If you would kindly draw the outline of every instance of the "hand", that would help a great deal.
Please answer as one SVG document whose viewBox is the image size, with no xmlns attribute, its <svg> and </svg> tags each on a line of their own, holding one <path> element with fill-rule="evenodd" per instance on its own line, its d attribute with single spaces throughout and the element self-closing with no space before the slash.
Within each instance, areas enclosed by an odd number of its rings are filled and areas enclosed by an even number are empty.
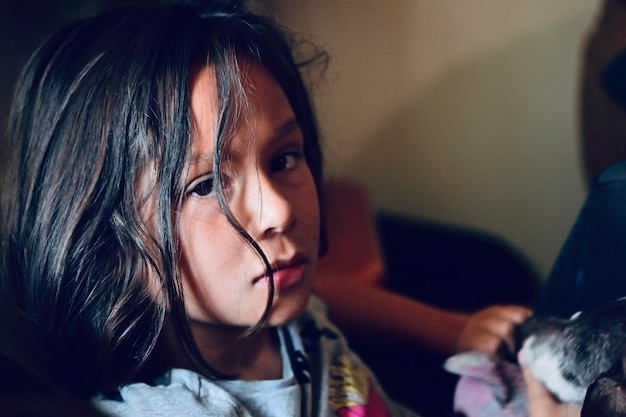
<svg viewBox="0 0 626 417">
<path fill-rule="evenodd" d="M 528 413 L 529 417 L 580 417 L 581 413 L 581 407 L 576 405 L 568 404 L 557 401 L 554 397 L 539 380 L 535 379 L 526 367 L 522 365 L 522 371 L 526 385 L 528 398 Z"/>
<path fill-rule="evenodd" d="M 473 350 L 481 351 L 494 356 L 498 355 L 502 356 L 503 349 L 509 354 L 514 354 L 515 350 L 515 344 L 513 334 L 515 327 L 520 324 L 532 314 L 531 310 L 525 307 L 519 306 L 492 306 L 479 311 L 470 316 L 468 320 L 462 329 L 457 339 L 457 352 L 461 352 Z"/>
</svg>

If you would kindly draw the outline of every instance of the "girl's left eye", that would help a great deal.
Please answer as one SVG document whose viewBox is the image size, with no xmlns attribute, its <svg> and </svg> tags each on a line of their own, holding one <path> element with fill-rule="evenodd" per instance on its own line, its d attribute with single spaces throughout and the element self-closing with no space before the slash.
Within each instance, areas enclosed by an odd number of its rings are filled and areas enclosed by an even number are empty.
<svg viewBox="0 0 626 417">
<path fill-rule="evenodd" d="M 192 195 L 199 196 L 206 196 L 210 194 L 213 190 L 213 178 L 209 177 L 202 180 L 196 183 L 190 191 Z"/>
<path fill-rule="evenodd" d="M 295 152 L 289 152 L 282 154 L 272 163 L 271 168 L 272 172 L 276 172 L 287 171 L 295 169 L 299 164 L 303 157 L 302 153 L 293 151 Z"/>
</svg>

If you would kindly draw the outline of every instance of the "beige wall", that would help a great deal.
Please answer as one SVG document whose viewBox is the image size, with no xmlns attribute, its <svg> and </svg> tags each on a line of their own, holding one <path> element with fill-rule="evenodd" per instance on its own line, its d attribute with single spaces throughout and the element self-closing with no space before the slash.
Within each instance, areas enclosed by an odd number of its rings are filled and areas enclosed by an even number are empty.
<svg viewBox="0 0 626 417">
<path fill-rule="evenodd" d="M 591 0 L 273 0 L 271 5 L 281 20 L 324 46 L 333 57 L 324 83 L 316 91 L 331 176 L 354 178 L 366 186 L 378 207 L 430 219 L 490 231 L 507 239 L 526 254 L 542 273 L 547 273 L 586 195 L 579 152 L 576 92 L 580 45 L 594 18 L 598 2 Z M 0 127 L 3 123 L 15 72 L 42 33 L 82 11 L 73 9 L 68 13 L 66 2 L 51 2 L 46 9 L 32 7 L 33 0 L 18 3 L 2 2 L 0 18 L 2 60 L 0 90 Z M 93 0 L 83 5 L 106 4 L 106 0 Z"/>
<path fill-rule="evenodd" d="M 330 175 L 359 181 L 368 188 L 377 207 L 434 220 L 490 231 L 504 238 L 520 249 L 543 274 L 547 274 L 584 200 L 586 189 L 580 157 L 576 96 L 581 45 L 595 17 L 599 2 L 582 0 L 274 0 L 275 13 L 283 23 L 323 45 L 333 57 L 325 83 L 316 91 Z"/>
</svg>

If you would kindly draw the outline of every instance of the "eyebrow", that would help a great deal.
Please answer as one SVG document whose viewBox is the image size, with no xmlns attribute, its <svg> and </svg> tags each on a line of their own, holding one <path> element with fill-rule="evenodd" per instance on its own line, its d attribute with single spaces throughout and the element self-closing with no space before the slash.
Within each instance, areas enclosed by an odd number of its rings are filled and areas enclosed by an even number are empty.
<svg viewBox="0 0 626 417">
<path fill-rule="evenodd" d="M 300 125 L 296 117 L 292 116 L 278 128 L 270 138 L 270 142 L 273 142 L 287 136 L 292 133 L 296 130 L 300 129 Z"/>
<path fill-rule="evenodd" d="M 207 153 L 203 153 L 193 154 L 191 158 L 190 162 L 192 166 L 197 164 L 202 161 L 208 161 L 212 163 L 213 159 L 213 154 L 214 153 L 211 152 Z"/>
</svg>

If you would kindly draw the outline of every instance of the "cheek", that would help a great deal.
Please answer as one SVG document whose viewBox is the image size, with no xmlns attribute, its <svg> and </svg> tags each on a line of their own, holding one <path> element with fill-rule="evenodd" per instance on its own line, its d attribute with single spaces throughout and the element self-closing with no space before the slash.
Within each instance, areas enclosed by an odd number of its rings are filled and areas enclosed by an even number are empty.
<svg viewBox="0 0 626 417">
<path fill-rule="evenodd" d="M 216 202 L 190 198 L 184 205 L 181 211 L 179 223 L 179 240 L 182 250 L 193 250 L 200 244 L 205 244 L 216 239 L 228 229 L 227 221 L 221 212 Z"/>
<path fill-rule="evenodd" d="M 182 222 L 180 236 L 181 251 L 180 272 L 187 315 L 191 318 L 204 321 L 215 315 L 214 306 L 219 305 L 219 301 L 226 294 L 222 288 L 225 281 L 218 278 L 224 276 L 226 270 L 232 269 L 233 265 L 227 261 L 234 258 L 233 253 L 241 250 L 236 247 L 238 243 L 229 227 L 215 221 L 203 221 L 202 220 Z"/>
<path fill-rule="evenodd" d="M 198 285 L 193 283 L 214 275 L 215 265 L 219 265 L 218 260 L 223 257 L 223 253 L 230 246 L 228 243 L 232 232 L 224 220 L 210 209 L 205 212 L 197 207 L 187 207 L 181 215 L 179 235 L 179 241 L 181 252 L 180 271 L 184 286 Z"/>
</svg>

